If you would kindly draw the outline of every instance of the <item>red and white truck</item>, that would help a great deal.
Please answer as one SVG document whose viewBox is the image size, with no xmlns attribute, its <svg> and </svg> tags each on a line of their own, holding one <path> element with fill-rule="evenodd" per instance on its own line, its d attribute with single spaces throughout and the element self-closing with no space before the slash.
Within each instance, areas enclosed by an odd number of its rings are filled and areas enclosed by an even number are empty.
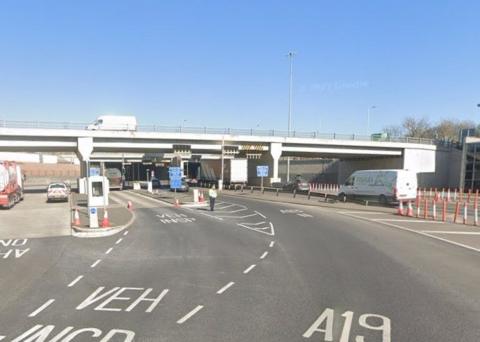
<svg viewBox="0 0 480 342">
<path fill-rule="evenodd" d="M 23 199 L 23 182 L 21 169 L 19 165 L 14 162 L 10 161 L 0 161 L 0 207 L 9 208 L 13 207 L 17 203 Z"/>
</svg>

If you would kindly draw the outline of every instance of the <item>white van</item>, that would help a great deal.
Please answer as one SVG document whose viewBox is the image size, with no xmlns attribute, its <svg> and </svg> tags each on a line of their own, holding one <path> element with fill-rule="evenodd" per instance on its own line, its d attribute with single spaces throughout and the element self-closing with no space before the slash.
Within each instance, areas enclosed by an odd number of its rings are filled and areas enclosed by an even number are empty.
<svg viewBox="0 0 480 342">
<path fill-rule="evenodd" d="M 107 115 L 103 116 L 99 116 L 96 121 L 86 127 L 89 130 L 104 130 L 125 131 L 137 131 L 137 122 L 136 117 L 132 116 L 120 116 Z"/>
<path fill-rule="evenodd" d="M 417 173 L 413 171 L 397 169 L 391 170 L 360 170 L 355 172 L 346 180 L 345 184 L 340 186 L 338 197 L 342 202 L 348 199 L 360 198 L 376 200 L 381 203 L 396 202 L 400 200 L 415 200 L 417 193 Z"/>
</svg>

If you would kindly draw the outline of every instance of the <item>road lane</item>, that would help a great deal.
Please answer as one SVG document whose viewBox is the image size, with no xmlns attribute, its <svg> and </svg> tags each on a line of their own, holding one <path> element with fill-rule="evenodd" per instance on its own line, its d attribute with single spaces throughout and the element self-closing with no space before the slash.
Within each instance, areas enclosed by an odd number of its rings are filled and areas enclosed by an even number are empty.
<svg viewBox="0 0 480 342">
<path fill-rule="evenodd" d="M 177 208 L 125 192 L 118 196 L 134 202 L 137 219 L 127 231 L 111 237 L 95 239 L 41 239 L 45 250 L 63 246 L 61 255 L 52 254 L 52 261 L 44 255 L 42 261 L 49 265 L 17 294 L 7 289 L 8 299 L 2 303 L 0 315 L 0 336 L 12 337 L 53 324 L 56 334 L 71 326 L 65 336 L 81 328 L 99 329 L 103 337 L 115 328 L 124 331 L 121 339 L 135 333 L 135 341 L 316 341 L 352 341 L 361 336 L 367 341 L 429 341 L 478 341 L 480 328 L 478 254 L 403 231 L 390 229 L 378 223 L 363 221 L 324 209 L 223 197 L 218 211 Z M 274 235 L 263 233 L 263 222 L 273 224 Z M 27 316 L 46 303 L 50 304 L 32 318 Z M 90 337 L 79 340 L 98 341 Z M 0 290 L 10 285 L 3 282 Z M 251 215 L 248 222 L 242 216 Z M 238 223 L 248 223 L 248 229 Z M 89 266 L 100 260 L 93 269 Z"/>
</svg>

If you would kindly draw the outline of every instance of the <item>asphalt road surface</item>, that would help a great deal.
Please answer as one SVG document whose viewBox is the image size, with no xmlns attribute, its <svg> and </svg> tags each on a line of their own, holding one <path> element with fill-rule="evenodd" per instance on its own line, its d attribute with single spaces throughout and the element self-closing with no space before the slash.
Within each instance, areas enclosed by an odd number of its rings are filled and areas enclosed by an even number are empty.
<svg viewBox="0 0 480 342">
<path fill-rule="evenodd" d="M 136 218 L 132 225 L 115 236 L 92 239 L 65 237 L 20 240 L 1 240 L 0 269 L 0 340 L 18 342 L 139 341 L 338 341 L 342 342 L 407 341 L 480 341 L 480 253 L 444 242 L 338 213 L 334 210 L 224 196 L 218 199 L 216 211 L 211 212 L 201 208 L 177 208 L 131 193 L 114 193 L 118 201 L 133 200 Z"/>
</svg>

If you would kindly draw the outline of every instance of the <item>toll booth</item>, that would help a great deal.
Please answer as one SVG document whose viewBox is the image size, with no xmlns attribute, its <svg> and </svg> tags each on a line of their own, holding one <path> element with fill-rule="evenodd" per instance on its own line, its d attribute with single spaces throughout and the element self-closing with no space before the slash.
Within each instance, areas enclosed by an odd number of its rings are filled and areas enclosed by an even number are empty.
<svg viewBox="0 0 480 342">
<path fill-rule="evenodd" d="M 98 208 L 108 206 L 109 200 L 109 181 L 107 177 L 103 176 L 93 176 L 87 178 L 87 195 L 88 201 L 87 201 L 89 217 L 89 226 L 92 228 L 98 228 Z"/>
</svg>

